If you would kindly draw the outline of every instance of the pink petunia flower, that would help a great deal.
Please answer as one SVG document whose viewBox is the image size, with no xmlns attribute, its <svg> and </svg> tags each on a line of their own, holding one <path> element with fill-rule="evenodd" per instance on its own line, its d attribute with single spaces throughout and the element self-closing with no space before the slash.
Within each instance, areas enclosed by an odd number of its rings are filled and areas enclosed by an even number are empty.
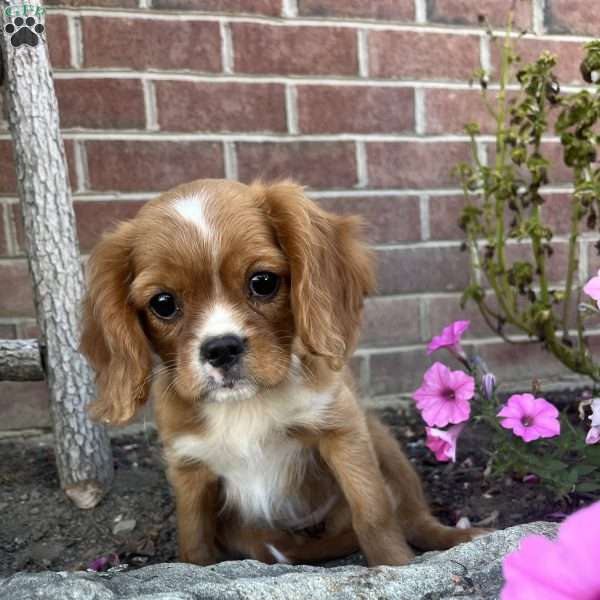
<svg viewBox="0 0 600 600">
<path fill-rule="evenodd" d="M 423 418 L 430 427 L 444 427 L 450 423 L 455 424 L 465 421 L 469 418 L 471 409 L 469 400 L 473 397 L 475 386 L 473 378 L 461 371 L 450 371 L 443 363 L 436 362 L 424 373 L 422 385 L 414 392 L 413 397 L 417 407 L 421 412 Z"/>
<path fill-rule="evenodd" d="M 596 427 L 592 426 L 588 432 L 588 433 L 585 440 L 586 444 L 591 445 L 598 443 L 600 440 L 600 427 Z"/>
<path fill-rule="evenodd" d="M 510 397 L 506 405 L 498 412 L 497 416 L 502 417 L 501 426 L 512 430 L 514 434 L 522 438 L 526 443 L 541 438 L 551 438 L 560 434 L 560 424 L 558 420 L 558 410 L 551 404 L 543 398 L 536 398 L 531 394 L 515 394 Z"/>
<path fill-rule="evenodd" d="M 529 600 L 533 599 L 554 600 L 597 600 L 600 596 L 600 570 L 598 566 L 598 557 L 600 553 L 600 501 L 590 506 L 578 511 L 569 517 L 560 525 L 558 539 L 554 542 L 542 536 L 536 535 L 528 536 L 522 540 L 519 549 L 505 557 L 503 565 L 503 573 L 506 582 L 501 594 L 501 600 Z"/>
<path fill-rule="evenodd" d="M 585 293 L 592 298 L 597 302 L 599 309 L 600 307 L 600 269 L 597 275 L 589 280 L 586 284 L 583 289 L 584 293 Z"/>
<path fill-rule="evenodd" d="M 456 461 L 456 452 L 457 440 L 465 425 L 463 422 L 462 424 L 450 426 L 446 431 L 435 428 L 426 427 L 426 445 L 434 454 L 436 459 L 441 462 Z"/>
<path fill-rule="evenodd" d="M 591 427 L 600 427 L 600 398 L 594 398 L 591 403 L 592 414 L 589 418 L 591 422 Z"/>
<path fill-rule="evenodd" d="M 430 355 L 435 351 L 442 348 L 447 348 L 454 353 L 461 353 L 460 343 L 462 335 L 468 328 L 470 324 L 470 321 L 456 321 L 445 327 L 440 335 L 433 337 L 427 348 L 427 354 Z"/>
</svg>

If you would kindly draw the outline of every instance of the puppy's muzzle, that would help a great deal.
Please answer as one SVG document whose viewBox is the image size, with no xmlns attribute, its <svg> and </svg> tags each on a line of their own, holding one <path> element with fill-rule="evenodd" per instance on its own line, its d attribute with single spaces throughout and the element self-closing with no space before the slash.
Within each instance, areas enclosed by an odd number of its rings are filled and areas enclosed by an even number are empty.
<svg viewBox="0 0 600 600">
<path fill-rule="evenodd" d="M 227 335 L 225 336 L 213 337 L 206 340 L 200 347 L 200 354 L 202 359 L 214 367 L 219 368 L 225 371 L 239 363 L 246 350 L 247 343 L 245 339 L 235 335 Z"/>
</svg>

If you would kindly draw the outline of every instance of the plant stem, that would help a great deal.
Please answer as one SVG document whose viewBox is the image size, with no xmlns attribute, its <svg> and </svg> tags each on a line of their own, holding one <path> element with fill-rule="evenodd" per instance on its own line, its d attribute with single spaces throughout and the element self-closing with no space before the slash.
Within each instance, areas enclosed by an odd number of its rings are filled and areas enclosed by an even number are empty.
<svg viewBox="0 0 600 600">
<path fill-rule="evenodd" d="M 567 275 L 565 285 L 565 294 L 563 308 L 563 335 L 566 339 L 568 335 L 568 325 L 575 268 L 578 267 L 579 261 L 577 254 L 577 245 L 579 234 L 578 228 L 579 224 L 580 205 L 575 194 L 571 201 L 571 223 L 569 241 L 569 246 L 567 264 Z M 576 167 L 575 172 L 575 179 L 576 185 L 581 180 L 582 170 Z"/>
</svg>

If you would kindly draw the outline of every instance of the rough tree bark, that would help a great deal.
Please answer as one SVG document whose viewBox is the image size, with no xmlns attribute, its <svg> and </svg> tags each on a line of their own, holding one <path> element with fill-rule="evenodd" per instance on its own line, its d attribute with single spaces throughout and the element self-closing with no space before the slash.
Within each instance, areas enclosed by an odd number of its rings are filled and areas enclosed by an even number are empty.
<svg viewBox="0 0 600 600">
<path fill-rule="evenodd" d="M 0 340 L 0 381 L 38 381 L 44 379 L 44 374 L 38 341 L 34 339 L 28 339 L 24 340 Z"/>
<path fill-rule="evenodd" d="M 90 508 L 96 505 L 110 485 L 113 471 L 109 440 L 105 427 L 90 422 L 86 408 L 96 393 L 91 370 L 79 351 L 78 319 L 84 284 L 83 270 L 79 254 L 63 144 L 59 129 L 59 113 L 49 63 L 45 32 L 39 36 L 39 42 L 34 46 L 25 43 L 15 47 L 10 43 L 11 35 L 5 33 L 5 24 L 12 23 L 16 27 L 15 18 L 24 5 L 21 1 L 0 0 L 0 47 L 3 55 L 4 75 L 3 91 L 14 148 L 18 190 L 23 215 L 27 251 L 34 289 L 37 317 L 44 349 L 44 360 L 51 398 L 51 413 L 55 439 L 56 459 L 61 486 L 72 501 L 80 508 Z"/>
</svg>

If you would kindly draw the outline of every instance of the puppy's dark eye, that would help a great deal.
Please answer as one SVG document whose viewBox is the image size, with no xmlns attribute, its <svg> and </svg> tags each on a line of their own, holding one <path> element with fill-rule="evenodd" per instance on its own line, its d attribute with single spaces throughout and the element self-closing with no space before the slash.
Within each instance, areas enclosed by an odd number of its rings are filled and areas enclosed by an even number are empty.
<svg viewBox="0 0 600 600">
<path fill-rule="evenodd" d="M 162 319 L 172 319 L 178 311 L 178 307 L 174 295 L 163 292 L 152 297 L 149 304 L 150 308 L 154 313 L 157 316 Z"/>
<path fill-rule="evenodd" d="M 266 299 L 275 295 L 279 287 L 279 277 L 274 273 L 264 271 L 266 272 L 259 272 L 252 275 L 249 282 L 250 295 L 256 298 Z"/>
</svg>

